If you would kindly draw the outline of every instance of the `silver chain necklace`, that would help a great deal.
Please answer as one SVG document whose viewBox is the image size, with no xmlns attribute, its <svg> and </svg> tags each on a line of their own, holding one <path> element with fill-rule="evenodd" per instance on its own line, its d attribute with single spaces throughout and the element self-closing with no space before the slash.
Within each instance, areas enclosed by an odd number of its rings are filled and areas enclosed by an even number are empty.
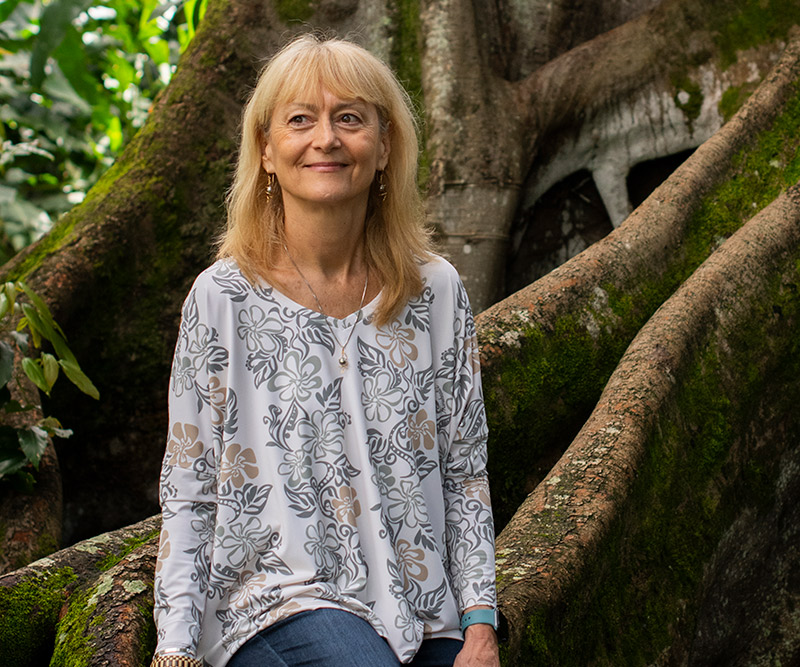
<svg viewBox="0 0 800 667">
<path fill-rule="evenodd" d="M 342 370 L 346 369 L 348 365 L 348 358 L 345 349 L 351 339 L 357 324 L 360 320 L 368 285 L 368 266 L 366 271 L 364 287 L 359 308 L 355 322 L 351 325 L 349 333 L 343 345 L 331 325 L 318 297 L 310 284 L 294 260 L 284 242 L 283 246 L 288 258 L 314 298 L 321 314 L 322 314 L 325 321 L 331 334 L 340 348 L 340 356 L 338 360 L 339 365 Z"/>
</svg>

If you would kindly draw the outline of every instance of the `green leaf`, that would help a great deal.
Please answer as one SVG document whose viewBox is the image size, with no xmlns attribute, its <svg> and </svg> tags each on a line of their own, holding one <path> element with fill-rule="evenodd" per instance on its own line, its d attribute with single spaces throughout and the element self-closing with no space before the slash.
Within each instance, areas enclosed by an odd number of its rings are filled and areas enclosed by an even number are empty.
<svg viewBox="0 0 800 667">
<path fill-rule="evenodd" d="M 10 474 L 20 469 L 28 463 L 27 458 L 20 449 L 18 435 L 16 429 L 8 426 L 2 426 L 0 429 L 0 476 L 6 474 Z"/>
<path fill-rule="evenodd" d="M 12 376 L 14 360 L 14 349 L 7 341 L 0 341 L 0 386 L 6 386 Z"/>
<path fill-rule="evenodd" d="M 37 348 L 41 346 L 41 332 L 36 327 L 35 322 L 30 322 L 28 317 L 21 317 L 17 324 L 17 331 L 20 332 L 27 328 L 31 335 L 33 346 Z M 27 304 L 22 307 L 24 309 Z"/>
<path fill-rule="evenodd" d="M 36 309 L 44 321 L 66 338 L 63 331 L 55 321 L 50 310 L 45 301 L 22 281 L 17 281 L 17 283 L 24 292 Z"/>
<path fill-rule="evenodd" d="M 60 359 L 59 364 L 63 369 L 68 378 L 84 393 L 96 399 L 99 399 L 99 392 L 88 377 L 84 374 L 75 360 L 64 359 Z"/>
<path fill-rule="evenodd" d="M 46 320 L 42 318 L 39 311 L 29 304 L 22 304 L 22 309 L 28 324 L 28 326 L 35 338 L 37 332 L 42 336 L 51 342 L 59 358 L 76 361 L 74 356 L 60 333 Z M 38 347 L 35 339 L 33 344 Z"/>
<path fill-rule="evenodd" d="M 6 20 L 16 8 L 20 1 L 21 0 L 4 0 L 4 2 L 0 4 L 0 23 Z"/>
<path fill-rule="evenodd" d="M 14 493 L 21 494 L 25 494 L 29 495 L 33 493 L 35 482 L 36 480 L 28 470 L 22 469 L 2 478 L 3 482 L 7 484 L 11 488 Z"/>
<path fill-rule="evenodd" d="M 39 426 L 45 430 L 49 435 L 64 438 L 68 438 L 73 434 L 73 430 L 63 428 L 60 422 L 53 416 L 45 418 L 39 422 Z"/>
<path fill-rule="evenodd" d="M 0 477 L 16 472 L 28 464 L 28 459 L 21 451 L 18 454 L 7 457 L 0 457 Z"/>
<path fill-rule="evenodd" d="M 18 430 L 18 435 L 19 445 L 29 461 L 38 469 L 40 460 L 49 442 L 47 432 L 37 426 L 32 426 L 28 428 Z"/>
<path fill-rule="evenodd" d="M 49 390 L 51 390 L 58 377 L 59 371 L 59 367 L 58 362 L 54 356 L 48 353 L 41 353 L 41 360 L 44 379 L 48 386 Z"/>
<path fill-rule="evenodd" d="M 96 105 L 98 96 L 98 82 L 89 72 L 89 65 L 80 35 L 70 24 L 65 31 L 64 37 L 60 45 L 54 50 L 53 55 L 56 59 L 62 72 L 76 93 L 90 105 Z"/>
<path fill-rule="evenodd" d="M 40 20 L 40 28 L 31 57 L 30 69 L 31 75 L 31 85 L 35 88 L 40 88 L 44 80 L 46 60 L 62 41 L 72 21 L 83 11 L 93 4 L 93 0 L 54 0 L 46 5 Z"/>
<path fill-rule="evenodd" d="M 37 387 L 48 395 L 50 390 L 45 379 L 42 367 L 29 357 L 24 357 L 22 360 L 22 368 L 27 376 Z"/>
<path fill-rule="evenodd" d="M 17 331 L 13 331 L 9 333 L 11 337 L 23 353 L 27 353 L 29 347 L 28 342 L 28 338 L 27 334 Z"/>
</svg>

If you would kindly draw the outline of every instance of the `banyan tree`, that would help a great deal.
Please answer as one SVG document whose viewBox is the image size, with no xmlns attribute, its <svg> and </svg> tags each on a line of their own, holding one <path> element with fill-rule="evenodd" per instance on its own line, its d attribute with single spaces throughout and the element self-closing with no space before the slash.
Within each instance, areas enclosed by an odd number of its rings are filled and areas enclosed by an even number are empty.
<svg viewBox="0 0 800 667">
<path fill-rule="evenodd" d="M 503 0 L 210 0 L 205 17 L 168 90 L 156 101 L 147 123 L 82 204 L 62 218 L 50 234 L 3 266 L 4 279 L 24 278 L 47 302 L 101 396 L 99 404 L 63 386 L 43 406 L 66 422 L 75 435 L 45 452 L 32 496 L 2 490 L 0 528 L 0 651 L 4 665 L 146 665 L 153 650 L 152 579 L 158 530 L 157 481 L 166 428 L 166 388 L 181 303 L 195 275 L 209 264 L 235 152 L 239 114 L 261 63 L 292 35 L 312 27 L 350 36 L 390 62 L 419 103 L 424 122 L 423 174 L 430 224 L 467 285 L 477 316 L 485 393 L 490 421 L 490 472 L 496 517 L 499 604 L 509 626 L 502 657 L 507 665 L 618 665 L 795 664 L 800 658 L 797 552 L 800 547 L 800 451 L 800 380 L 800 4 L 791 0 Z M 29 386 L 15 389 L 38 402 Z"/>
</svg>

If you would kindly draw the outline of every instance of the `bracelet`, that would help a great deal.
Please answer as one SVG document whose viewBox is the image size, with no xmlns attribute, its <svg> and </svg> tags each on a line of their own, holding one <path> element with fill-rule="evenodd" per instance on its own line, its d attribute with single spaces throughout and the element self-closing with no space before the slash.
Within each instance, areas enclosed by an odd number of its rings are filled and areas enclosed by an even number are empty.
<svg viewBox="0 0 800 667">
<path fill-rule="evenodd" d="M 462 634 L 470 625 L 477 624 L 486 624 L 491 625 L 496 631 L 498 627 L 498 613 L 496 609 L 476 609 L 462 615 L 460 627 Z"/>
<path fill-rule="evenodd" d="M 202 662 L 198 659 L 183 655 L 176 655 L 162 654 L 154 656 L 151 667 L 202 667 Z"/>
</svg>

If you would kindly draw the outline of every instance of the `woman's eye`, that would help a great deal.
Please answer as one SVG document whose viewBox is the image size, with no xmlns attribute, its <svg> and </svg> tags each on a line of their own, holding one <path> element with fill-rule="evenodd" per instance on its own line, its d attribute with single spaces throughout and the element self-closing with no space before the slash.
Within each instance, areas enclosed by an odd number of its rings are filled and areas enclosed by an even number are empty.
<svg viewBox="0 0 800 667">
<path fill-rule="evenodd" d="M 358 116 L 354 114 L 350 113 L 346 113 L 341 116 L 340 119 L 344 124 L 354 124 L 359 122 L 360 120 Z"/>
<path fill-rule="evenodd" d="M 303 124 L 308 121 L 307 116 L 300 114 L 291 117 L 288 121 L 290 125 L 298 125 Z"/>
</svg>

